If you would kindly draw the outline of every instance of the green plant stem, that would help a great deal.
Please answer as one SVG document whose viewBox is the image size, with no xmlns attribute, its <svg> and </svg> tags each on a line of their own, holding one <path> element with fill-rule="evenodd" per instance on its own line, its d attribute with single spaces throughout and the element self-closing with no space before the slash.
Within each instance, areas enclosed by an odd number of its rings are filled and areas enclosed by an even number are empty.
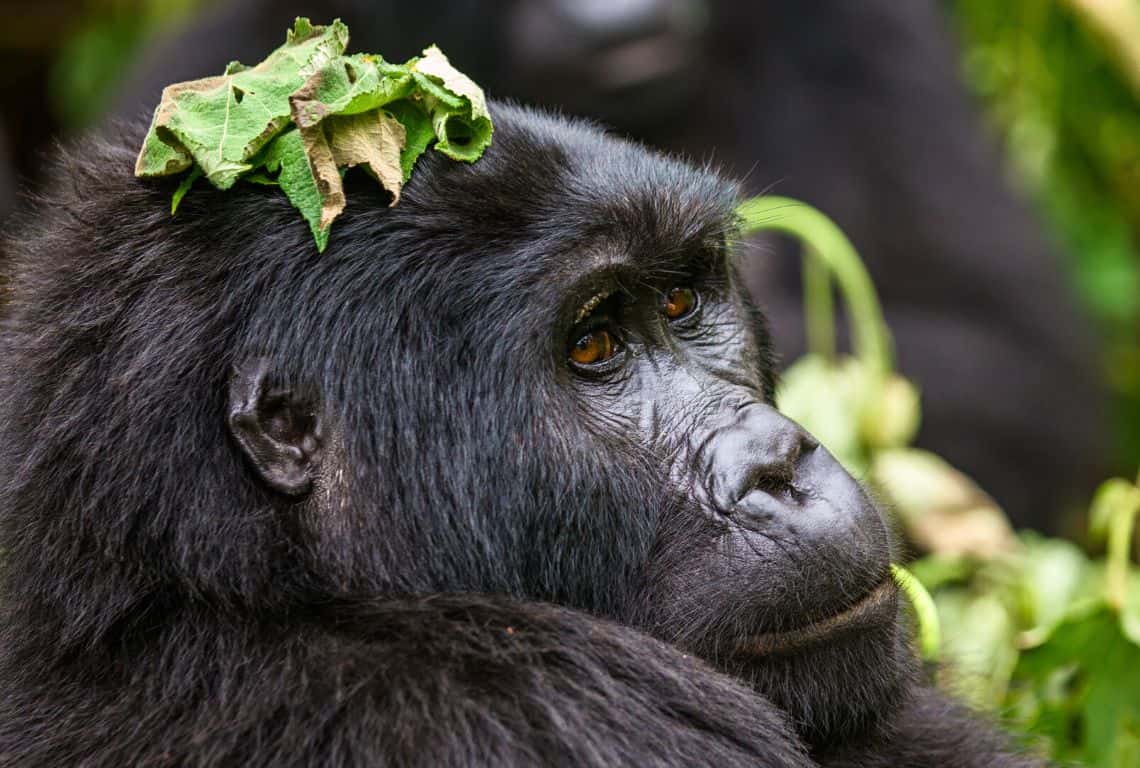
<svg viewBox="0 0 1140 768">
<path fill-rule="evenodd" d="M 834 305 L 830 275 L 826 265 L 818 254 L 811 248 L 806 248 L 803 263 L 803 282 L 805 313 L 805 326 L 808 351 L 829 360 L 834 360 L 836 353 L 836 338 Z"/>
<path fill-rule="evenodd" d="M 852 324 L 853 345 L 857 356 L 874 370 L 885 374 L 893 369 L 893 354 L 892 345 L 872 282 L 853 246 L 839 228 L 818 210 L 792 199 L 773 196 L 762 196 L 743 201 L 736 210 L 742 221 L 742 235 L 764 230 L 783 232 L 798 238 L 805 244 L 807 250 L 826 266 L 840 287 Z"/>
<path fill-rule="evenodd" d="M 1127 597 L 1133 534 L 1136 518 L 1140 513 L 1140 477 L 1136 486 L 1134 486 L 1131 493 L 1121 499 L 1117 507 L 1112 510 L 1107 535 L 1106 597 L 1110 605 L 1119 611 L 1125 604 Z"/>
<path fill-rule="evenodd" d="M 896 584 L 909 600 L 914 611 L 917 624 L 920 653 L 925 661 L 937 661 L 940 655 L 941 633 L 937 609 L 930 594 L 914 576 L 902 566 L 891 564 L 891 573 Z"/>
</svg>

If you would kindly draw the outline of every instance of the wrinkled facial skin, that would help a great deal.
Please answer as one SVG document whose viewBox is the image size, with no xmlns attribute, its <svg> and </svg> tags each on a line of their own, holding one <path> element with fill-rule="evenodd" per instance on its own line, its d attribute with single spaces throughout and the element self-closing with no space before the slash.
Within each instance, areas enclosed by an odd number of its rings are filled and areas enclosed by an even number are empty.
<svg viewBox="0 0 1140 768">
<path fill-rule="evenodd" d="M 889 578 L 889 540 L 882 517 L 852 477 L 803 428 L 778 412 L 773 402 L 773 375 L 763 318 L 743 294 L 729 258 L 721 251 L 694 255 L 663 282 L 610 268 L 585 280 L 588 296 L 566 338 L 572 387 L 593 430 L 632 437 L 645 448 L 668 477 L 666 508 L 633 621 L 749 680 L 792 714 L 809 740 L 820 744 L 844 738 L 874 717 L 874 709 L 895 693 L 903 654 L 896 633 L 896 596 Z M 880 675 L 866 669 L 869 659 L 887 660 Z"/>
</svg>

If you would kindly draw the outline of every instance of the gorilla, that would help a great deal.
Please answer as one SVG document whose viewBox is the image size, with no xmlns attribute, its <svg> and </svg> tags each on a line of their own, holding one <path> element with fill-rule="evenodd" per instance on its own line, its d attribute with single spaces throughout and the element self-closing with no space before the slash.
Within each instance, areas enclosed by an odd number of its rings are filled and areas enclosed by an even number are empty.
<svg viewBox="0 0 1140 768">
<path fill-rule="evenodd" d="M 719 177 L 567 120 L 495 103 L 495 143 L 473 166 L 425 155 L 395 208 L 371 182 L 349 178 L 349 203 L 323 256 L 283 194 L 256 185 L 194 190 L 171 218 L 169 185 L 131 176 L 142 125 L 64 153 L 53 174 L 59 181 L 10 244 L 12 297 L 0 333 L 0 535 L 4 546 L 0 627 L 0 764 L 15 766 L 514 766 L 1038 766 L 1039 761 L 923 683 L 889 574 L 891 540 L 879 510 L 820 444 L 774 408 L 769 334 L 734 265 L 736 187 Z"/>
<path fill-rule="evenodd" d="M 1075 536 L 1085 529 L 1077 519 L 1101 478 L 1109 474 L 1106 393 L 1100 379 L 1096 344 L 1042 227 L 1007 185 L 1000 159 L 959 77 L 959 55 L 939 0 L 418 0 L 226 0 L 150 44 L 117 95 L 113 112 L 125 118 L 152 111 L 165 85 L 221 70 L 234 58 L 253 62 L 280 43 L 279 33 L 297 16 L 341 17 L 353 31 L 354 47 L 391 53 L 394 61 L 419 54 L 423 41 L 435 41 L 489 92 L 602 120 L 615 131 L 666 150 L 716 159 L 753 194 L 770 191 L 803 200 L 835 219 L 865 259 L 893 333 L 900 369 L 920 387 L 925 405 L 916 444 L 947 458 L 993 496 L 1016 526 Z M 783 363 L 797 358 L 806 350 L 799 245 L 763 232 L 740 250 L 741 275 L 768 316 Z"/>
</svg>

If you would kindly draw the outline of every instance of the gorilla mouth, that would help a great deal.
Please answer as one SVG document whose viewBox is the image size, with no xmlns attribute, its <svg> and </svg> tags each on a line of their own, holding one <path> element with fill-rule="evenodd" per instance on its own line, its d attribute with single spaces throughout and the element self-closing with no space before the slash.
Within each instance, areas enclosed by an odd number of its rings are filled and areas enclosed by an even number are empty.
<svg viewBox="0 0 1140 768">
<path fill-rule="evenodd" d="M 863 632 L 892 623 L 895 619 L 897 607 L 897 588 L 889 577 L 853 605 L 839 612 L 801 627 L 786 631 L 766 633 L 754 636 L 737 647 L 735 654 L 746 656 L 788 655 L 825 642 L 831 642 L 839 637 Z"/>
</svg>

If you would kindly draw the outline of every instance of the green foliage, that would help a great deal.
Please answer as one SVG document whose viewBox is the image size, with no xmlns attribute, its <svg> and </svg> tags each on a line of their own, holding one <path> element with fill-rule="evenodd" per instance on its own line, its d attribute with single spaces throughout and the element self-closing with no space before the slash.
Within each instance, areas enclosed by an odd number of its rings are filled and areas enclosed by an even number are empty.
<svg viewBox="0 0 1140 768">
<path fill-rule="evenodd" d="M 50 72 L 49 97 L 55 116 L 65 128 L 75 131 L 88 127 L 103 116 L 140 50 L 148 40 L 186 20 L 192 11 L 215 0 L 97 0 L 86 4 L 85 13 L 66 37 Z"/>
<path fill-rule="evenodd" d="M 1128 560 L 1134 519 L 1140 512 L 1140 486 L 1116 478 L 1105 483 L 1094 504 L 1093 517 L 1104 521 L 1110 546 L 1106 560 L 1092 560 L 1071 543 L 1022 533 L 1018 549 L 993 559 L 928 557 L 912 564 L 912 572 L 931 589 L 946 636 L 943 651 L 949 665 L 942 671 L 943 683 L 958 690 L 977 707 L 1005 713 L 1015 725 L 1037 738 L 1052 757 L 1100 768 L 1118 768 L 1140 765 L 1140 614 L 1140 573 Z"/>
<path fill-rule="evenodd" d="M 1118 6 L 1127 11 L 1130 0 L 1112 3 L 1077 0 L 954 0 L 949 6 L 962 44 L 966 81 L 981 98 L 990 122 L 1000 134 L 1018 180 L 1034 198 L 1046 221 L 1063 245 L 1069 270 L 1084 302 L 1096 319 L 1105 344 L 1105 376 L 1115 395 L 1118 451 L 1123 467 L 1140 463 L 1140 104 L 1136 75 L 1089 20 L 1088 8 Z M 1119 35 L 1130 35 L 1129 29 L 1118 29 Z"/>
<path fill-rule="evenodd" d="M 349 30 L 339 21 L 319 27 L 300 17 L 282 45 L 253 68 L 232 62 L 222 75 L 167 86 L 136 163 L 136 176 L 150 178 L 190 173 L 174 193 L 173 211 L 199 175 L 219 190 L 230 189 L 240 178 L 252 176 L 257 183 L 276 183 L 308 222 L 320 251 L 327 245 L 330 225 L 346 206 L 341 175 L 345 169 L 360 165 L 389 192 L 395 205 L 418 156 L 434 141 L 437 150 L 456 160 L 474 162 L 491 142 L 492 127 L 481 88 L 452 66 L 435 45 L 404 64 L 390 64 L 374 54 L 345 55 Z"/>
<path fill-rule="evenodd" d="M 790 367 L 778 397 L 782 409 L 799 420 L 851 470 L 868 480 L 887 501 L 909 543 L 928 554 L 905 569 L 893 565 L 894 577 L 914 607 L 920 653 L 928 660 L 942 659 L 938 681 L 978 708 L 1001 713 L 1046 755 L 1099 768 L 1134 768 L 1140 764 L 1140 572 L 1129 562 L 1136 517 L 1140 515 L 1140 480 L 1109 479 L 1096 494 L 1090 513 L 1093 540 L 1107 541 L 1107 557 L 1093 560 L 1072 542 L 1025 533 L 1015 537 L 1000 509 L 972 482 L 935 455 L 908 447 L 919 418 L 917 391 L 889 368 L 890 341 L 873 290 L 850 243 L 817 212 L 792 200 L 751 200 L 740 206 L 743 232 L 774 228 L 798 236 L 805 244 L 805 258 L 822 269 L 805 271 L 805 281 L 816 283 L 808 292 L 807 313 L 830 316 L 832 279 L 847 302 L 857 341 L 855 358 L 836 358 L 833 341 L 817 329 L 808 355 Z M 812 302 L 828 304 L 823 313 Z"/>
</svg>

